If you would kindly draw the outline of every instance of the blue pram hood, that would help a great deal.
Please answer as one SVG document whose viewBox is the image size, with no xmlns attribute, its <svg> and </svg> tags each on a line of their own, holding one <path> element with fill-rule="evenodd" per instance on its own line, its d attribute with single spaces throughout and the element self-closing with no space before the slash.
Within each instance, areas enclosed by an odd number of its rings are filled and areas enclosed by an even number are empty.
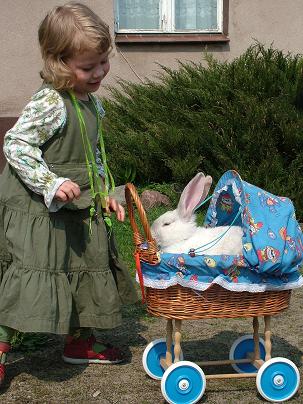
<svg viewBox="0 0 303 404">
<path fill-rule="evenodd" d="M 242 180 L 239 174 L 235 171 L 227 171 L 220 179 L 214 191 L 206 216 L 204 225 L 213 226 L 229 225 L 236 218 L 234 225 L 242 226 L 243 232 L 243 255 L 249 267 L 259 273 L 265 273 L 275 275 L 281 275 L 297 271 L 302 262 L 303 246 L 302 230 L 296 219 L 294 207 L 289 198 L 276 196 L 254 185 Z M 241 214 L 236 219 L 239 209 Z"/>
</svg>

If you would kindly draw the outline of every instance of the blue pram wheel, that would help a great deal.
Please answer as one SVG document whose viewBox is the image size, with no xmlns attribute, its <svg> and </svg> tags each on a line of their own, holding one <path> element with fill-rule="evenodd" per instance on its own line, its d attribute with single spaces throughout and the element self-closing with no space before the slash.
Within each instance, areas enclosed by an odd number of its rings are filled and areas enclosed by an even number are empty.
<svg viewBox="0 0 303 404">
<path fill-rule="evenodd" d="M 253 335 L 245 335 L 235 340 L 230 350 L 229 357 L 230 360 L 244 359 L 248 359 L 248 354 L 254 352 L 254 342 Z M 236 372 L 241 373 L 256 373 L 258 369 L 250 363 L 235 363 L 237 364 L 232 364 L 232 366 Z M 265 343 L 263 339 L 259 338 L 260 359 L 265 360 Z"/>
<path fill-rule="evenodd" d="M 142 361 L 145 372 L 152 378 L 156 380 L 160 380 L 164 374 L 164 370 L 160 362 L 161 358 L 165 358 L 167 346 L 166 345 L 166 338 L 161 338 L 153 341 L 148 344 L 143 352 Z M 183 360 L 183 355 L 181 351 L 180 360 Z M 172 345 L 172 355 L 173 353 L 174 345 Z M 174 354 L 173 359 L 174 361 Z"/>
<path fill-rule="evenodd" d="M 262 397 L 271 402 L 282 402 L 287 400 L 294 396 L 298 389 L 299 388 L 300 378 L 299 372 L 295 364 L 291 361 L 285 358 L 279 357 L 270 359 L 263 364 L 259 370 L 257 375 L 256 382 L 257 388 Z"/>
<path fill-rule="evenodd" d="M 203 395 L 206 387 L 206 379 L 204 373 L 200 367 L 194 363 L 189 361 L 180 361 L 170 366 L 165 372 L 161 381 L 161 388 L 162 394 L 166 401 L 171 404 L 193 404 L 198 402 Z"/>
</svg>

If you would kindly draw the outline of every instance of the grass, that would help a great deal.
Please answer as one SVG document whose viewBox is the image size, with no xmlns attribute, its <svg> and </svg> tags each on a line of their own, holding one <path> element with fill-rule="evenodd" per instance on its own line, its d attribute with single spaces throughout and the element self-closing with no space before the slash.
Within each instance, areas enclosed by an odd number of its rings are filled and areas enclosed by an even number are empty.
<svg viewBox="0 0 303 404">
<path fill-rule="evenodd" d="M 124 320 L 124 325 L 108 333 L 113 343 L 123 348 L 127 355 L 126 363 L 115 366 L 71 366 L 61 362 L 62 344 L 56 336 L 43 349 L 21 356 L 16 353 L 9 354 L 8 380 L 0 394 L 0 403 L 68 403 L 77 402 L 82 404 L 98 402 L 106 403 L 149 404 L 159 403 L 164 404 L 160 381 L 149 378 L 142 367 L 142 355 L 147 344 L 156 339 L 165 337 L 166 320 L 154 317 L 152 321 L 144 317 L 138 319 L 144 312 L 144 308 L 138 305 L 129 312 L 130 317 Z M 212 319 L 197 321 L 191 320 L 182 322 L 182 348 L 185 360 L 196 362 L 203 360 L 221 360 L 228 359 L 229 348 L 238 337 L 252 332 L 252 319 L 242 319 Z M 300 330 L 302 326 L 302 314 L 303 289 L 293 291 L 290 309 L 272 319 L 272 331 L 273 356 L 280 356 L 292 360 L 298 367 L 302 379 L 301 349 L 303 339 Z M 233 379 L 235 380 L 207 380 L 205 393 L 199 403 L 220 404 L 249 404 L 265 402 L 257 392 L 255 380 Z M 224 373 L 235 373 L 229 366 L 202 367 L 205 374 Z M 293 403 L 303 403 L 300 389 L 298 394 L 289 402 Z M 260 333 L 263 338 L 263 322 L 260 320 Z M 94 397 L 97 390 L 101 392 L 100 396 Z"/>
<path fill-rule="evenodd" d="M 39 349 L 47 343 L 49 339 L 49 336 L 45 334 L 35 333 L 27 333 L 17 332 L 13 338 L 12 342 L 12 346 L 15 348 L 13 349 L 24 352 L 32 352 L 38 349 Z"/>
</svg>

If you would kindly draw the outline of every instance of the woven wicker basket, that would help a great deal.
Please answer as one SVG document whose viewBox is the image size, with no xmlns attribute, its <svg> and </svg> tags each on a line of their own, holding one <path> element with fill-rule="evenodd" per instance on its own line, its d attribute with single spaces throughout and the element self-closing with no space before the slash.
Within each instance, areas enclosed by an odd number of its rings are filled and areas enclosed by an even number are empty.
<svg viewBox="0 0 303 404">
<path fill-rule="evenodd" d="M 233 318 L 240 317 L 253 317 L 277 314 L 289 307 L 291 291 L 289 290 L 259 292 L 261 293 L 239 292 L 229 291 L 217 285 L 213 285 L 203 292 L 177 285 L 165 289 L 145 288 L 147 307 L 148 312 L 155 316 L 173 319 Z M 130 222 L 133 232 L 135 248 L 135 255 L 139 256 L 140 260 L 156 266 L 159 262 L 159 254 L 156 242 L 152 237 L 149 224 L 143 206 L 136 190 L 133 184 L 127 183 L 125 189 L 125 193 Z M 134 211 L 136 206 L 141 224 L 140 230 L 136 222 Z"/>
</svg>

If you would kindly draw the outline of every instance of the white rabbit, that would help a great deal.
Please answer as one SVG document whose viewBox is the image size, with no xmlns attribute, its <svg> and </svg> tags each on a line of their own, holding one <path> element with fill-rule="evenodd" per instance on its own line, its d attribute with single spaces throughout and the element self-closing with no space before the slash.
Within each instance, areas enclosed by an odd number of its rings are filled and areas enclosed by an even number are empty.
<svg viewBox="0 0 303 404">
<path fill-rule="evenodd" d="M 152 236 L 157 242 L 162 252 L 177 253 L 187 253 L 191 250 L 205 245 L 225 233 L 229 226 L 221 226 L 210 228 L 196 226 L 195 208 L 206 198 L 213 179 L 209 176 L 205 177 L 203 173 L 198 173 L 186 186 L 181 195 L 181 196 L 176 210 L 166 212 L 153 222 L 151 229 Z M 242 254 L 242 240 L 243 232 L 241 227 L 237 226 L 231 226 L 224 236 L 214 245 L 210 244 L 197 250 L 197 254 L 216 255 L 235 255 Z"/>
</svg>

